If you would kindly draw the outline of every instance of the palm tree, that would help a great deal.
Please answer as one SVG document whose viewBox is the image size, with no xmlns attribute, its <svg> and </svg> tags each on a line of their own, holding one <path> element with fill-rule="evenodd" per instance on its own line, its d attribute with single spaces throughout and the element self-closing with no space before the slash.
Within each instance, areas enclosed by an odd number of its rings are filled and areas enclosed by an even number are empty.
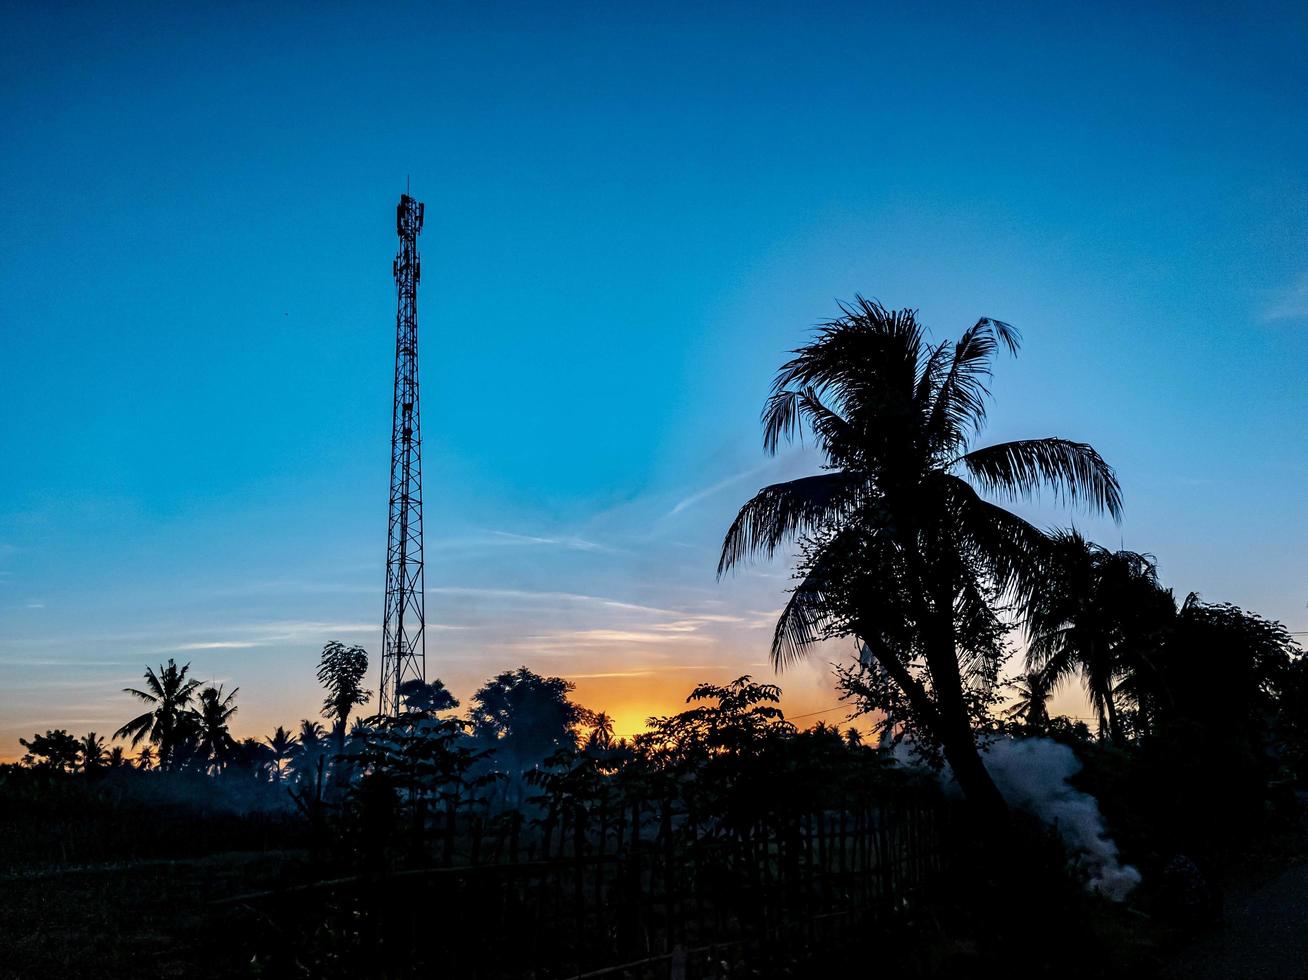
<svg viewBox="0 0 1308 980">
<path fill-rule="evenodd" d="M 1049 718 L 1047 706 L 1052 696 L 1052 691 L 1048 674 L 1037 669 L 1026 673 L 1014 686 L 1017 697 L 1007 711 L 1009 718 L 1019 718 L 1031 730 L 1040 731 L 1048 724 Z"/>
<path fill-rule="evenodd" d="M 238 709 L 234 702 L 239 688 L 224 696 L 222 687 L 207 686 L 199 694 L 196 715 L 198 726 L 197 747 L 200 757 L 206 761 L 211 771 L 220 771 L 231 756 L 236 743 L 229 729 L 230 719 L 236 714 Z"/>
<path fill-rule="evenodd" d="M 1037 584 L 1048 539 L 1031 524 L 981 495 L 1024 498 L 1041 488 L 1118 517 L 1121 491 L 1111 469 L 1091 446 L 1054 437 L 972 448 L 985 419 L 991 362 L 1001 344 L 1015 354 L 1019 338 L 1009 325 L 984 317 L 954 342 L 929 343 L 912 310 L 892 311 L 859 297 L 779 370 L 763 412 L 764 448 L 770 454 L 808 428 L 825 459 L 827 472 L 763 488 L 743 507 L 726 535 L 719 564 L 720 576 L 758 552 L 769 557 L 788 540 L 800 540 L 797 584 L 775 628 L 771 654 L 777 668 L 802 657 L 821 639 L 850 635 L 865 643 L 911 710 L 919 730 L 940 746 L 966 796 L 999 812 L 1005 806 L 980 759 L 970 721 L 968 689 L 993 678 L 1005 631 L 995 612 L 996 599 L 1024 594 Z"/>
<path fill-rule="evenodd" d="M 271 775 L 274 782 L 281 782 L 285 765 L 292 757 L 298 741 L 286 731 L 283 726 L 278 725 L 271 737 L 266 737 L 265 740 L 272 754 Z"/>
<path fill-rule="evenodd" d="M 1124 737 L 1114 690 L 1121 679 L 1142 663 L 1162 624 L 1172 616 L 1173 600 L 1159 585 L 1152 558 L 1126 550 L 1113 552 L 1088 541 L 1074 530 L 1053 534 L 1049 573 L 1041 587 L 1028 595 L 1022 609 L 1028 636 L 1027 669 L 1043 673 L 1050 690 L 1073 675 L 1080 675 L 1101 727 L 1116 744 Z"/>
<path fill-rule="evenodd" d="M 113 734 L 113 738 L 130 738 L 133 748 L 146 740 L 157 747 L 158 760 L 160 768 L 170 768 L 173 752 L 184 728 L 183 717 L 188 711 L 199 681 L 186 678 L 191 664 L 180 667 L 170 658 L 166 667 L 162 665 L 157 672 L 148 666 L 145 673 L 146 691 L 129 688 L 123 690 L 151 706 L 149 710 L 128 722 Z"/>
<path fill-rule="evenodd" d="M 109 751 L 106 764 L 112 769 L 120 769 L 128 766 L 128 761 L 121 745 L 114 745 Z"/>
<path fill-rule="evenodd" d="M 297 735 L 292 757 L 292 766 L 298 780 L 313 779 L 319 760 L 326 754 L 326 731 L 320 723 L 307 719 L 303 719 Z"/>
<path fill-rule="evenodd" d="M 106 763 L 106 756 L 104 738 L 97 736 L 95 732 L 90 732 L 80 740 L 79 747 L 81 758 L 81 765 L 84 772 L 88 772 L 101 766 Z"/>
<path fill-rule="evenodd" d="M 142 771 L 148 771 L 155 767 L 156 762 L 154 750 L 148 745 L 140 749 L 137 757 L 136 768 Z"/>
<path fill-rule="evenodd" d="M 593 726 L 586 739 L 585 749 L 595 751 L 603 751 L 612 748 L 614 744 L 614 728 L 612 718 L 606 712 L 600 711 L 595 714 L 593 720 Z"/>
</svg>

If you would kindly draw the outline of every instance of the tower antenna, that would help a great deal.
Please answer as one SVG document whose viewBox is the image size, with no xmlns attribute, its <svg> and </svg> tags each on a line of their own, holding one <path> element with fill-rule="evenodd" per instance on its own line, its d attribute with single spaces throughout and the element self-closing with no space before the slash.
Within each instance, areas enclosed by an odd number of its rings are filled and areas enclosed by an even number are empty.
<svg viewBox="0 0 1308 980">
<path fill-rule="evenodd" d="M 401 244 L 392 268 L 397 290 L 396 343 L 386 583 L 379 699 L 379 715 L 397 715 L 401 709 L 400 687 L 414 678 L 425 682 L 425 634 L 422 493 L 417 330 L 417 286 L 421 275 L 416 240 L 422 228 L 424 207 L 405 192 L 397 208 L 397 231 Z"/>
</svg>

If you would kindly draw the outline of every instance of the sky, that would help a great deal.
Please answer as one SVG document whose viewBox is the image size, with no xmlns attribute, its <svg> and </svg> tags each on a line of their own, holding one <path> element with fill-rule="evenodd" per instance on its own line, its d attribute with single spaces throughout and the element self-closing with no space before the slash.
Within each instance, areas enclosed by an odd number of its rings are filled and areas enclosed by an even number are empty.
<svg viewBox="0 0 1308 980">
<path fill-rule="evenodd" d="M 314 672 L 322 644 L 336 638 L 380 653 L 394 338 L 394 205 L 407 184 L 426 207 L 419 308 L 427 545 L 428 670 L 465 700 L 486 677 L 520 664 L 575 680 L 581 703 L 613 713 L 622 734 L 675 707 L 695 683 L 747 674 L 782 683 L 791 716 L 840 721 L 828 663 L 851 653 L 842 645 L 775 679 L 766 654 L 790 578 L 785 560 L 715 579 L 716 551 L 735 510 L 761 485 L 814 471 L 819 462 L 801 448 L 764 457 L 757 417 L 773 371 L 811 329 L 857 293 L 916 310 L 937 338 L 954 337 L 983 314 L 1012 322 L 1025 337 L 1020 357 L 999 362 L 987 440 L 1054 435 L 1092 442 L 1119 472 L 1127 506 L 1120 526 L 1034 501 L 1018 509 L 1043 526 L 1075 524 L 1101 543 L 1154 553 L 1167 586 L 1243 605 L 1308 631 L 1305 363 L 1308 347 L 1308 12 L 1302 4 L 816 4 L 796 4 L 0 4 L 0 759 L 20 753 L 17 738 L 53 727 L 107 734 L 137 712 L 121 689 L 170 656 L 239 692 L 238 734 L 262 734 L 320 710 Z"/>
</svg>

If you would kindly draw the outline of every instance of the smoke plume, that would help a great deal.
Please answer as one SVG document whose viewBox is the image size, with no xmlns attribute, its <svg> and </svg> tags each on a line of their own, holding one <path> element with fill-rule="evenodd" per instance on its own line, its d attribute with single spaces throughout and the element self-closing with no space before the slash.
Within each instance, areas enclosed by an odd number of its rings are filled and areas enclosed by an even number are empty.
<svg viewBox="0 0 1308 980">
<path fill-rule="evenodd" d="M 1044 738 L 997 738 L 982 747 L 983 760 L 998 789 L 1010 806 L 1030 813 L 1057 830 L 1076 863 L 1089 873 L 1088 887 L 1114 901 L 1121 901 L 1141 882 L 1141 875 L 1134 867 L 1120 863 L 1117 846 L 1108 835 L 1096 799 L 1072 786 L 1068 782 L 1083 766 L 1070 747 Z M 957 786 L 947 766 L 940 774 L 947 791 L 957 793 Z M 901 743 L 894 754 L 901 762 L 908 763 L 912 747 Z"/>
</svg>

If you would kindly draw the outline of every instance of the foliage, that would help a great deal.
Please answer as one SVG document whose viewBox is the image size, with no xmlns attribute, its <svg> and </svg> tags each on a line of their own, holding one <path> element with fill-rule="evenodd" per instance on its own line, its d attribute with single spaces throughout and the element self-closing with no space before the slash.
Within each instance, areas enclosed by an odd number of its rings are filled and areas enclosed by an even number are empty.
<svg viewBox="0 0 1308 980">
<path fill-rule="evenodd" d="M 471 735 L 479 750 L 494 750 L 494 757 L 487 757 L 488 764 L 507 777 L 504 790 L 521 798 L 521 787 L 517 778 L 561 750 L 576 750 L 580 736 L 579 727 L 593 719 L 592 713 L 568 699 L 574 684 L 561 678 L 538 675 L 524 666 L 498 675 L 485 683 L 472 697 L 468 713 Z"/>
<path fill-rule="evenodd" d="M 82 748 L 78 740 L 63 729 L 48 730 L 44 735 L 34 734 L 31 740 L 19 738 L 20 744 L 28 751 L 23 758 L 24 764 L 59 771 L 72 771 L 77 765 Z"/>
<path fill-rule="evenodd" d="M 775 684 L 756 684 L 748 674 L 725 685 L 701 684 L 695 687 L 687 698 L 686 703 L 707 702 L 673 716 L 649 718 L 648 731 L 636 737 L 636 747 L 644 753 L 674 762 L 698 756 L 711 757 L 721 753 L 733 756 L 759 752 L 773 739 L 793 736 L 796 730 L 793 724 L 786 722 L 779 706 L 781 689 Z"/>
<path fill-rule="evenodd" d="M 157 747 L 158 763 L 163 769 L 171 768 L 175 762 L 176 751 L 195 732 L 190 709 L 195 690 L 201 683 L 197 680 L 186 676 L 190 668 L 189 663 L 179 668 L 171 657 L 166 666 L 161 666 L 158 671 L 148 667 L 145 673 L 146 690 L 128 688 L 123 690 L 151 706 L 150 710 L 132 719 L 114 733 L 114 738 L 130 738 L 133 748 L 146 741 Z"/>
<path fill-rule="evenodd" d="M 79 741 L 80 763 L 83 771 L 91 771 L 105 765 L 107 761 L 104 740 L 94 732 L 90 732 Z"/>
<path fill-rule="evenodd" d="M 756 553 L 771 557 L 786 540 L 799 540 L 798 582 L 776 626 L 771 653 L 778 667 L 804 655 L 820 640 L 854 635 L 900 692 L 897 705 L 930 744 L 942 747 L 968 797 L 1000 810 L 1004 805 L 979 758 L 971 731 L 968 691 L 991 684 L 1004 651 L 997 601 L 1004 596 L 1020 597 L 1038 585 L 1047 551 L 1047 538 L 1027 522 L 980 495 L 1027 498 L 1043 486 L 1058 496 L 1118 516 L 1122 502 L 1114 473 L 1091 446 L 1057 438 L 1017 441 L 977 449 L 973 443 L 985 420 L 992 359 L 1001 346 L 1015 353 L 1019 341 L 1012 327 L 984 317 L 954 342 L 930 343 L 912 310 L 893 311 L 860 298 L 781 367 L 763 412 L 764 447 L 769 453 L 808 430 L 825 458 L 827 472 L 764 488 L 744 505 L 725 537 L 719 564 L 720 575 Z M 868 692 L 889 694 L 889 685 L 872 681 Z"/>
<path fill-rule="evenodd" d="M 295 737 L 289 734 L 283 726 L 278 725 L 273 734 L 265 739 L 270 753 L 270 774 L 275 782 L 280 782 L 284 775 L 287 764 L 292 759 L 298 743 Z"/>
<path fill-rule="evenodd" d="M 414 678 L 407 681 L 400 685 L 398 693 L 405 711 L 432 714 L 452 710 L 458 707 L 460 702 L 447 690 L 440 678 L 429 682 Z"/>
<path fill-rule="evenodd" d="M 327 690 L 322 711 L 324 717 L 331 720 L 341 742 L 343 742 L 346 725 L 350 714 L 354 707 L 366 703 L 372 694 L 362 688 L 362 680 L 367 671 L 368 661 L 366 650 L 359 646 L 347 646 L 338 641 L 330 641 L 323 648 L 317 677 Z"/>
<path fill-rule="evenodd" d="M 235 755 L 237 745 L 229 730 L 229 722 L 238 710 L 234 702 L 238 688 L 225 696 L 221 685 L 217 687 L 206 687 L 199 694 L 196 715 L 198 726 L 196 749 L 199 757 L 214 771 L 220 771 Z"/>
<path fill-rule="evenodd" d="M 1113 552 L 1085 540 L 1077 531 L 1055 532 L 1050 543 L 1049 572 L 1041 584 L 1026 595 L 1021 609 L 1028 638 L 1027 664 L 1029 675 L 1044 675 L 1038 682 L 1051 690 L 1067 678 L 1079 674 L 1102 727 L 1113 741 L 1121 743 L 1125 734 L 1119 715 L 1117 684 L 1127 675 L 1149 662 L 1173 613 L 1172 597 L 1159 586 L 1152 557 L 1127 551 Z"/>
<path fill-rule="evenodd" d="M 1208 604 L 1192 593 L 1175 613 L 1168 630 L 1150 660 L 1134 673 L 1128 692 L 1137 704 L 1152 720 L 1183 719 L 1197 722 L 1210 717 L 1215 705 L 1219 705 L 1224 728 L 1264 734 L 1279 700 L 1293 689 L 1295 665 L 1302 653 L 1284 626 L 1226 603 Z"/>
<path fill-rule="evenodd" d="M 1015 699 L 1005 713 L 1007 718 L 1020 720 L 1026 729 L 1034 733 L 1042 732 L 1049 727 L 1048 703 L 1053 693 L 1049 675 L 1045 671 L 1029 671 L 1012 684 Z"/>
</svg>

